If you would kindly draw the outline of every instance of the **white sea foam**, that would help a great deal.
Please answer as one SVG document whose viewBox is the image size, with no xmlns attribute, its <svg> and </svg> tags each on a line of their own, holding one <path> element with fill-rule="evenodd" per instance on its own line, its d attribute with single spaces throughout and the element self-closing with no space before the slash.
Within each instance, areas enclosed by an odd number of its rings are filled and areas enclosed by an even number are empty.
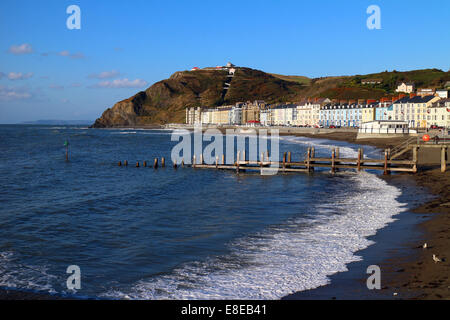
<svg viewBox="0 0 450 320">
<path fill-rule="evenodd" d="M 362 172 L 358 174 L 347 174 L 356 191 L 351 197 L 341 198 L 338 203 L 326 203 L 318 204 L 316 216 L 310 219 L 303 218 L 288 222 L 285 227 L 270 228 L 265 233 L 244 238 L 231 244 L 231 254 L 226 257 L 213 258 L 205 262 L 194 262 L 186 264 L 165 275 L 139 281 L 127 292 L 109 291 L 104 295 L 117 298 L 130 297 L 136 299 L 277 299 L 292 293 L 318 287 L 329 283 L 329 276 L 338 272 L 347 271 L 347 264 L 362 258 L 354 253 L 369 246 L 374 242 L 366 239 L 394 220 L 393 216 L 407 209 L 395 199 L 401 194 L 400 190 L 370 173 Z M 331 148 L 330 141 L 305 140 L 301 139 L 290 139 L 295 143 L 305 143 L 313 145 L 317 148 Z M 355 157 L 356 151 L 348 147 L 340 147 L 341 154 Z"/>
<path fill-rule="evenodd" d="M 155 132 L 153 132 L 147 129 L 146 130 L 142 129 L 136 129 L 136 131 L 131 131 L 121 130 L 118 132 L 114 131 L 110 133 L 113 134 L 132 134 L 149 135 L 168 135 L 171 133 L 167 131 L 161 132 L 153 131 Z"/>
<path fill-rule="evenodd" d="M 47 266 L 38 266 L 28 265 L 18 262 L 18 259 L 13 252 L 9 251 L 5 252 L 0 252 L 0 287 L 5 287 L 22 289 L 25 288 L 33 290 L 45 291 L 51 293 L 56 293 L 52 285 L 57 279 L 57 277 L 49 273 Z"/>
</svg>

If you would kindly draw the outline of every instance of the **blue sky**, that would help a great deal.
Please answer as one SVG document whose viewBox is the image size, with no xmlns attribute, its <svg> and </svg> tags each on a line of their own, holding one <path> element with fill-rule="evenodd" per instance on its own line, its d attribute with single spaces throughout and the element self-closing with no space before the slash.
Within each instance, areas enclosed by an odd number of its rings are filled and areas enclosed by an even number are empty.
<svg viewBox="0 0 450 320">
<path fill-rule="evenodd" d="M 275 73 L 313 77 L 354 74 L 362 74 L 387 70 L 406 70 L 426 68 L 449 69 L 450 35 L 450 0 L 416 1 L 412 0 L 284 1 L 215 1 L 161 1 L 141 0 L 127 1 L 85 0 L 81 1 L 49 0 L 1 0 L 0 5 L 0 124 L 43 119 L 79 119 L 94 120 L 107 108 L 160 80 L 167 78 L 176 71 L 199 67 L 222 65 L 227 62 Z M 381 8 L 381 30 L 370 30 L 366 27 L 367 7 L 374 4 Z M 81 10 L 81 30 L 68 30 L 66 7 L 77 4 Z"/>
</svg>

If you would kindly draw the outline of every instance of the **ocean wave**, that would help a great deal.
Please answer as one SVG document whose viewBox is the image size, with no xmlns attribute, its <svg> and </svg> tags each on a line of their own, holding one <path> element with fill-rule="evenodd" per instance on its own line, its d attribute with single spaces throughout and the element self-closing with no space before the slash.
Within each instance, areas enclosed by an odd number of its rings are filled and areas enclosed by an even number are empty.
<svg viewBox="0 0 450 320">
<path fill-rule="evenodd" d="M 225 256 L 211 258 L 207 261 L 187 263 L 177 268 L 170 273 L 139 281 L 128 290 L 110 290 L 103 295 L 114 298 L 149 299 L 278 299 L 295 292 L 316 288 L 329 283 L 329 276 L 339 272 L 347 271 L 347 264 L 362 259 L 355 253 L 373 244 L 368 238 L 393 221 L 395 215 L 406 210 L 404 205 L 396 200 L 401 194 L 400 190 L 372 174 L 365 172 L 354 174 L 348 173 L 337 173 L 345 175 L 354 190 L 351 196 L 340 198 L 338 205 L 332 202 L 323 202 L 316 206 L 313 219 L 302 218 L 290 221 L 286 225 L 269 228 L 263 233 L 242 238 L 230 244 L 231 253 Z M 316 141 L 300 139 L 291 139 L 296 143 L 307 143 L 319 148 L 331 149 L 330 141 Z M 340 146 L 341 155 L 356 156 L 356 151 L 349 147 Z"/>
</svg>

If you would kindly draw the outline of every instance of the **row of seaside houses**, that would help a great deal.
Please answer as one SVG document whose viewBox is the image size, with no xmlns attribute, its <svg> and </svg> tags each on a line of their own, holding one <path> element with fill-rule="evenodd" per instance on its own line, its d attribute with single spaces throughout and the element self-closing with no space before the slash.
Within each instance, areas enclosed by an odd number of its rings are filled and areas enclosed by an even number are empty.
<svg viewBox="0 0 450 320">
<path fill-rule="evenodd" d="M 383 98 L 379 100 L 366 100 L 332 101 L 327 98 L 312 98 L 296 103 L 269 105 L 259 99 L 253 102 L 240 102 L 233 105 L 210 108 L 186 108 L 186 124 L 245 125 L 282 126 L 304 126 L 317 127 L 322 126 L 327 127 L 331 126 L 342 127 L 359 127 L 364 123 L 381 120 L 403 121 L 411 128 L 427 128 L 433 125 L 450 128 L 450 99 L 440 97 L 435 95 L 421 96 L 412 93 L 409 95 L 401 94 L 394 99 L 390 98 Z"/>
</svg>

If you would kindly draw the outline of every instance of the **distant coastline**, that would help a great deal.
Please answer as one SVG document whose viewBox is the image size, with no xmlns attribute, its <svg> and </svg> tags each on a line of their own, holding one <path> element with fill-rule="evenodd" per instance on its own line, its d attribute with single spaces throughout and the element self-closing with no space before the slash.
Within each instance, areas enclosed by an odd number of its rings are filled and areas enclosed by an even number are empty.
<svg viewBox="0 0 450 320">
<path fill-rule="evenodd" d="M 28 121 L 17 123 L 18 124 L 26 124 L 31 125 L 29 124 L 36 125 L 90 125 L 94 122 L 91 120 L 37 120 L 35 121 Z"/>
</svg>

